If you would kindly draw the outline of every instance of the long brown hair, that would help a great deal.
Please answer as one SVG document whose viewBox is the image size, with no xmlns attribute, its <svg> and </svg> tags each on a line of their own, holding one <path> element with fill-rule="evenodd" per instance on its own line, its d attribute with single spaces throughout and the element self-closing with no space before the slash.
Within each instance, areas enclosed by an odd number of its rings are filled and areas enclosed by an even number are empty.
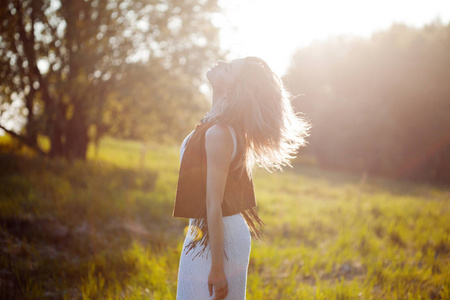
<svg viewBox="0 0 450 300">
<path fill-rule="evenodd" d="M 273 72 L 265 61 L 260 58 L 251 56 L 244 59 L 244 65 L 231 90 L 227 92 L 224 100 L 220 102 L 217 111 L 207 113 L 205 120 L 233 126 L 238 136 L 239 159 L 236 164 L 243 167 L 244 163 L 249 177 L 252 178 L 252 170 L 255 164 L 271 172 L 275 170 L 282 171 L 282 167 L 288 165 L 292 167 L 289 160 L 294 159 L 299 147 L 307 145 L 305 137 L 309 136 L 309 130 L 312 126 L 309 121 L 301 117 L 302 113 L 295 113 L 293 109 L 288 91 L 284 88 L 282 80 Z"/>
</svg>

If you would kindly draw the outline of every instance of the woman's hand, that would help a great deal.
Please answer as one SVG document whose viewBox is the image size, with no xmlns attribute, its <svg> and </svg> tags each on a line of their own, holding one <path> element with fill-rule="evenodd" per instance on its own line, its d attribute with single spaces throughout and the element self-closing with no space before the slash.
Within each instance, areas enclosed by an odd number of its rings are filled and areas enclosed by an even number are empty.
<svg viewBox="0 0 450 300">
<path fill-rule="evenodd" d="M 208 279 L 208 287 L 210 296 L 212 296 L 213 294 L 213 287 L 214 285 L 214 296 L 213 300 L 219 300 L 223 299 L 227 296 L 228 292 L 228 286 L 224 270 L 222 269 L 211 269 Z"/>
</svg>

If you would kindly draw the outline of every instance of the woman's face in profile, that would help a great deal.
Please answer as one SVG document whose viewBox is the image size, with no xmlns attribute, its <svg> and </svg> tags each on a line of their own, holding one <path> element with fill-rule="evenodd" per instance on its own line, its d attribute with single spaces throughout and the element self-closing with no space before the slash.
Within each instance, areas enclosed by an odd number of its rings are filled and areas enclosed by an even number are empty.
<svg viewBox="0 0 450 300">
<path fill-rule="evenodd" d="M 218 60 L 212 68 L 208 70 L 206 74 L 207 78 L 211 84 L 215 92 L 225 92 L 231 89 L 235 82 L 241 70 L 244 63 L 244 58 L 239 58 L 241 59 L 236 59 L 229 62 Z"/>
</svg>

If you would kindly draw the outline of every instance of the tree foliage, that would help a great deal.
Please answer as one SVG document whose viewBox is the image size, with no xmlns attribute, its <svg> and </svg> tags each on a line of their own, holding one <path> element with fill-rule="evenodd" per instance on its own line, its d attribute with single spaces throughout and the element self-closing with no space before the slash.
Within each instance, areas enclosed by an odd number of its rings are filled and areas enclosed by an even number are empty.
<svg viewBox="0 0 450 300">
<path fill-rule="evenodd" d="M 37 135 L 47 135 L 51 142 L 50 156 L 61 156 L 71 158 L 85 158 L 88 142 L 110 132 L 127 137 L 151 138 L 156 139 L 179 132 L 191 114 L 205 103 L 198 88 L 204 66 L 219 56 L 218 29 L 211 24 L 211 16 L 219 10 L 216 0 L 193 1 L 167 0 L 144 0 L 140 1 L 98 0 L 2 0 L 0 9 L 0 106 L 15 101 L 23 102 L 26 125 L 21 132 L 13 132 L 0 123 L 0 127 L 33 148 L 38 149 Z"/>
<path fill-rule="evenodd" d="M 310 117 L 314 127 L 311 132 L 310 150 L 316 154 L 322 166 L 410 179 L 417 179 L 450 183 L 450 84 L 450 24 L 443 25 L 437 20 L 420 28 L 413 28 L 400 24 L 393 24 L 388 30 L 374 33 L 370 39 L 348 39 L 341 37 L 314 44 L 307 48 L 299 49 L 293 57 L 291 67 L 284 79 L 293 94 L 305 94 L 295 100 L 296 108 L 304 112 Z"/>
</svg>

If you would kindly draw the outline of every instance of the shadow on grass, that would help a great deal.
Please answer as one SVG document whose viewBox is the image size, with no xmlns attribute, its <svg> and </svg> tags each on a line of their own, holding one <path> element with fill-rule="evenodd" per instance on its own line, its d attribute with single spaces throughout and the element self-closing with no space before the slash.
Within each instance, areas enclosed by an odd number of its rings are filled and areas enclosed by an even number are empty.
<svg viewBox="0 0 450 300">
<path fill-rule="evenodd" d="M 164 217 L 159 214 L 163 209 L 155 206 L 165 205 L 160 202 L 152 202 L 152 194 L 158 176 L 156 172 L 143 169 L 137 170 L 124 168 L 100 161 L 75 161 L 71 163 L 58 159 L 52 160 L 15 153 L 3 147 L 0 152 L 0 242 L 2 246 L 0 264 L 0 299 L 43 299 L 80 298 L 79 285 L 94 264 L 96 271 L 101 272 L 107 283 L 112 278 L 117 281 L 133 272 L 134 264 L 130 264 L 124 257 L 123 252 L 130 248 L 134 241 L 155 249 L 162 249 L 168 242 L 163 232 L 155 229 Z"/>
</svg>

